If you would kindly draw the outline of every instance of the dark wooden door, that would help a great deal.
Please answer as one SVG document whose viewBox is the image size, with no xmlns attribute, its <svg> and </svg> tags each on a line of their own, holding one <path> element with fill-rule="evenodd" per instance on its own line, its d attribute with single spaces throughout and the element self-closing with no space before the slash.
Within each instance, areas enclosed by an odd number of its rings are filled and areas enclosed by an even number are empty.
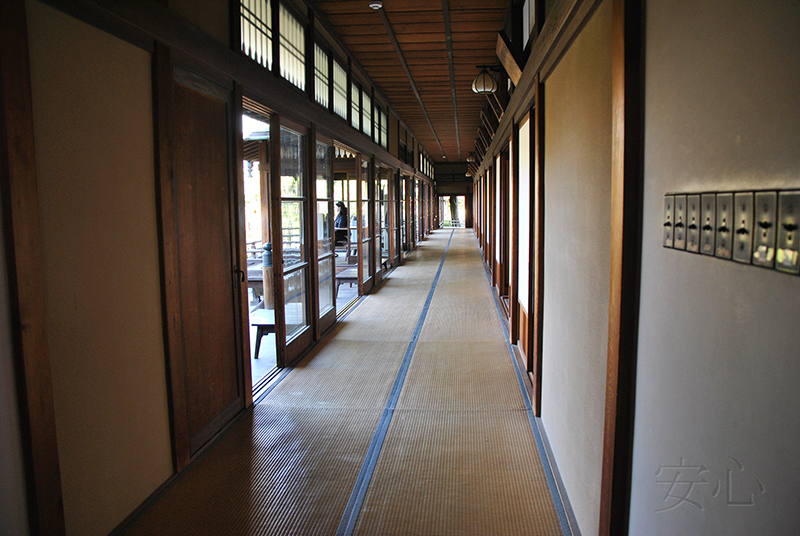
<svg viewBox="0 0 800 536">
<path fill-rule="evenodd" d="M 235 263 L 234 232 L 232 203 L 235 198 L 231 163 L 230 102 L 175 82 L 173 126 L 175 220 L 177 232 L 178 280 L 180 299 L 180 338 L 182 342 L 182 363 L 188 435 L 191 455 L 195 453 L 225 425 L 244 405 L 242 371 L 237 318 L 239 274 L 234 268 Z"/>
</svg>

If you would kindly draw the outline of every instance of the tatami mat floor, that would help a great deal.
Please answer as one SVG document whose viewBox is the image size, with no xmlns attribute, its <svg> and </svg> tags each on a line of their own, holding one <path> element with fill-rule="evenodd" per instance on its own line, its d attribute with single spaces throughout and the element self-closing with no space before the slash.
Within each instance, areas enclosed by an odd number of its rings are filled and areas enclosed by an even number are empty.
<svg viewBox="0 0 800 536">
<path fill-rule="evenodd" d="M 434 232 L 377 291 L 368 297 L 220 441 L 130 526 L 127 535 L 425 534 L 513 534 L 538 535 L 563 534 L 560 522 L 532 429 L 529 410 L 515 372 L 472 231 L 447 229 Z"/>
</svg>

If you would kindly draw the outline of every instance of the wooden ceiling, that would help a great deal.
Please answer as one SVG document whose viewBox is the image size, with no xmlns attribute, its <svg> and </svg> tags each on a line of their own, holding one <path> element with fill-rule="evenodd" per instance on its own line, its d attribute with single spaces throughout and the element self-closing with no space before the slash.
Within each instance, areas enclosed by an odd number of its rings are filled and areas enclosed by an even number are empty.
<svg viewBox="0 0 800 536">
<path fill-rule="evenodd" d="M 471 83 L 479 71 L 475 65 L 494 65 L 497 61 L 495 52 L 498 34 L 503 27 L 507 0 L 383 0 L 383 14 L 369 7 L 369 0 L 316 0 L 315 7 L 324 14 L 338 35 L 365 69 L 379 90 L 427 151 L 434 162 L 463 162 L 473 148 L 480 123 L 480 112 L 486 104 L 486 97 L 472 92 Z M 419 100 L 415 94 L 384 23 L 384 18 L 388 20 L 418 90 Z M 455 114 L 446 34 L 446 9 L 449 14 L 455 91 Z"/>
</svg>

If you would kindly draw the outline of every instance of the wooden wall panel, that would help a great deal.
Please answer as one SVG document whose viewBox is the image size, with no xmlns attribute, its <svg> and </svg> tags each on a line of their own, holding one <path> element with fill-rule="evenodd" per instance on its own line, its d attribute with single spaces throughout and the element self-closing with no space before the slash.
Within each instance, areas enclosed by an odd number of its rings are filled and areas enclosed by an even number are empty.
<svg viewBox="0 0 800 536">
<path fill-rule="evenodd" d="M 224 413 L 231 413 L 230 406 L 242 403 L 238 358 L 236 354 L 236 319 L 231 233 L 228 121 L 228 103 L 176 83 L 174 91 L 174 104 L 175 198 L 178 236 L 179 282 L 181 297 L 183 355 L 188 414 L 188 429 L 193 453 L 216 433 L 224 423 L 214 422 Z"/>
<path fill-rule="evenodd" d="M 3 228 L 5 235 L 15 365 L 18 371 L 17 386 L 23 442 L 26 453 L 26 477 L 28 489 L 28 514 L 31 534 L 64 535 L 65 529 L 47 330 L 45 315 L 44 271 L 35 160 L 33 118 L 25 2 L 21 0 L 0 1 L 0 140 L 0 172 L 2 176 Z"/>
</svg>

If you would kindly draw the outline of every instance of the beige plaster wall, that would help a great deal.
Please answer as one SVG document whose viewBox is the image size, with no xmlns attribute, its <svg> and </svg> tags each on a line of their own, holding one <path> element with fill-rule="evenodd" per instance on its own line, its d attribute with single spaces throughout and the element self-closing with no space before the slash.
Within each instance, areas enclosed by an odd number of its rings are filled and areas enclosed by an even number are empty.
<svg viewBox="0 0 800 536">
<path fill-rule="evenodd" d="M 28 10 L 37 169 L 46 281 L 46 308 L 66 527 L 69 535 L 102 535 L 113 529 L 172 473 L 161 313 L 154 172 L 150 54 L 35 1 L 29 1 Z"/>
<path fill-rule="evenodd" d="M 642 279 L 630 534 L 666 535 L 681 534 L 713 535 L 800 534 L 800 428 L 798 422 L 800 363 L 800 277 L 662 247 L 663 195 L 672 192 L 712 192 L 757 189 L 800 189 L 800 3 L 795 1 L 699 0 L 687 3 L 653 0 L 647 2 L 646 54 L 645 173 Z M 670 482 L 678 470 L 686 483 L 667 498 Z"/>
<path fill-rule="evenodd" d="M 583 534 L 596 534 L 598 529 L 605 394 L 610 264 L 611 98 L 611 0 L 605 0 L 593 15 L 545 83 L 545 187 L 544 316 L 542 390 L 542 419 L 576 519 Z"/>
</svg>

